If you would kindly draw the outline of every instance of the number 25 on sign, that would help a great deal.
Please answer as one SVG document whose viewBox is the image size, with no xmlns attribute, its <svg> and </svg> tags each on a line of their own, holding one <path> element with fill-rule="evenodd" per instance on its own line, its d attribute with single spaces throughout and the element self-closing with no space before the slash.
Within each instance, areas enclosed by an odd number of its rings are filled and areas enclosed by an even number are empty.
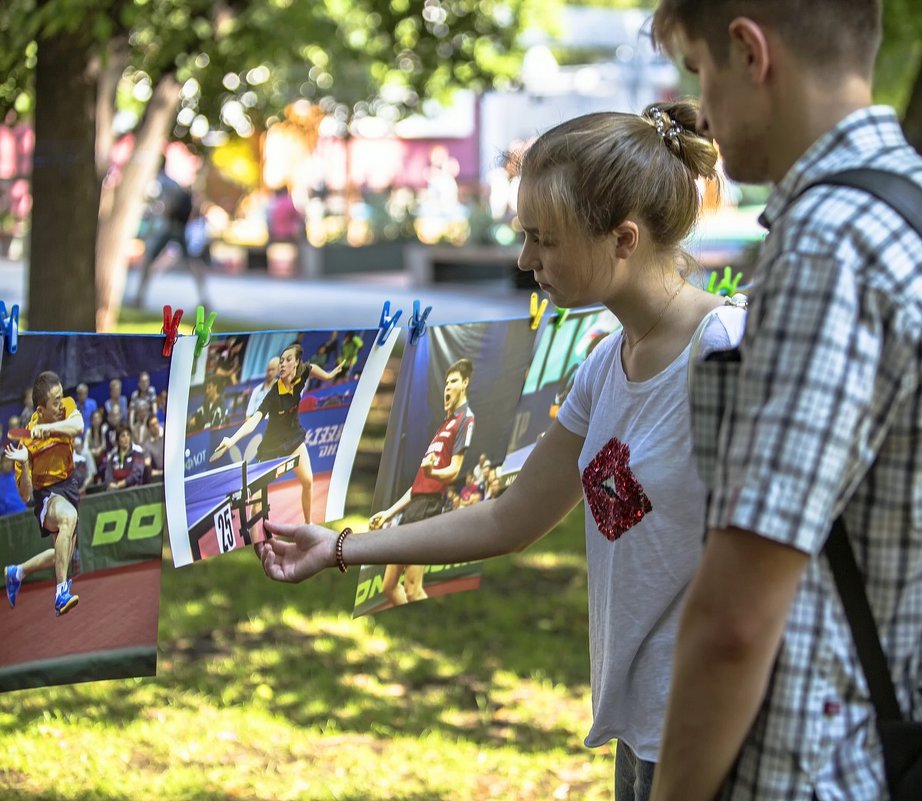
<svg viewBox="0 0 922 801">
<path fill-rule="evenodd" d="M 236 540 L 231 507 L 231 504 L 228 502 L 218 510 L 214 517 L 214 525 L 219 549 L 222 554 L 232 550 L 236 547 Z"/>
</svg>

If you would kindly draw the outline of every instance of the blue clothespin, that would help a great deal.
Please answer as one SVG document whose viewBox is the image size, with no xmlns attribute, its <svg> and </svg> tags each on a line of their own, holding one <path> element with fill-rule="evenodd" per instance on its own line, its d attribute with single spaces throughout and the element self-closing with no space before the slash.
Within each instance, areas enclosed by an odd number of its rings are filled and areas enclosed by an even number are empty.
<svg viewBox="0 0 922 801">
<path fill-rule="evenodd" d="M 569 309 L 563 308 L 558 306 L 556 309 L 556 316 L 553 324 L 555 330 L 559 330 L 562 325 L 567 318 L 569 313 Z"/>
<path fill-rule="evenodd" d="M 548 304 L 548 299 L 544 298 L 539 305 L 537 293 L 533 292 L 530 298 L 530 317 L 531 321 L 530 325 L 532 331 L 537 329 Z"/>
<path fill-rule="evenodd" d="M 205 313 L 204 306 L 199 305 L 196 310 L 196 323 L 193 332 L 197 338 L 193 357 L 198 358 L 204 348 L 210 340 L 212 326 L 216 317 L 217 312 L 211 312 L 206 322 L 205 317 Z"/>
<path fill-rule="evenodd" d="M 164 305 L 163 310 L 163 323 L 162 332 L 166 337 L 162 350 L 162 355 L 168 358 L 171 356 L 179 331 L 179 325 L 184 311 L 180 308 L 174 313 L 169 305 Z"/>
<path fill-rule="evenodd" d="M 410 332 L 410 344 L 414 344 L 425 334 L 426 328 L 426 320 L 433 307 L 428 305 L 420 316 L 420 300 L 413 300 L 413 312 L 409 322 Z"/>
<path fill-rule="evenodd" d="M 0 328 L 6 344 L 6 348 L 9 353 L 16 353 L 18 346 L 19 304 L 12 305 L 10 313 L 8 314 L 5 303 L 0 300 Z"/>
<path fill-rule="evenodd" d="M 398 309 L 393 316 L 390 316 L 390 301 L 385 301 L 383 307 L 379 324 L 379 329 L 380 333 L 378 339 L 378 345 L 383 346 L 403 311 Z"/>
</svg>

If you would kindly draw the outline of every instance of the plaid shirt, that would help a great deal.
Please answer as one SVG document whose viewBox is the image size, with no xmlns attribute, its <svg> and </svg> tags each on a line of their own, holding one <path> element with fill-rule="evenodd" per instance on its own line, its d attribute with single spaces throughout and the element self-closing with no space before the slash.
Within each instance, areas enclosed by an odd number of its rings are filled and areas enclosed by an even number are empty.
<svg viewBox="0 0 922 801">
<path fill-rule="evenodd" d="M 922 721 L 922 294 L 922 242 L 897 213 L 863 191 L 821 185 L 794 199 L 805 186 L 843 168 L 871 166 L 908 174 L 922 184 L 922 159 L 907 145 L 892 110 L 874 107 L 853 113 L 810 147 L 773 191 L 762 220 L 770 230 L 761 252 L 739 364 L 710 365 L 695 378 L 702 398 L 721 390 L 713 376 L 739 370 L 738 381 L 731 384 L 729 408 L 721 424 L 709 525 L 714 528 L 739 527 L 813 555 L 787 619 L 787 627 L 765 699 L 723 792 L 722 799 L 771 801 L 868 801 L 886 797 L 882 758 L 866 684 L 827 561 L 820 554 L 835 516 L 843 514 L 888 658 L 901 709 Z"/>
</svg>

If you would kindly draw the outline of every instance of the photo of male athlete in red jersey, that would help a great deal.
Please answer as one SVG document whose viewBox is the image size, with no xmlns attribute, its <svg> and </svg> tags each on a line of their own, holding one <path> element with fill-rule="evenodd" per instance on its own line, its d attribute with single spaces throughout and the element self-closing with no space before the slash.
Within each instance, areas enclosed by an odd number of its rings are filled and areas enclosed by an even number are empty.
<svg viewBox="0 0 922 801">
<path fill-rule="evenodd" d="M 473 438 L 475 421 L 474 414 L 468 405 L 467 392 L 473 369 L 471 360 L 460 359 L 449 367 L 446 373 L 443 397 L 445 420 L 436 432 L 425 453 L 411 487 L 390 507 L 373 515 L 368 522 L 371 529 L 382 527 L 397 514 L 402 512 L 400 523 L 416 522 L 442 513 L 445 493 L 460 474 L 465 453 Z M 423 586 L 424 565 L 395 565 L 386 565 L 382 590 L 394 606 L 428 598 Z M 400 580 L 402 574 L 405 582 L 401 585 Z"/>
<path fill-rule="evenodd" d="M 10 606 L 14 608 L 23 578 L 39 570 L 54 567 L 57 585 L 54 603 L 55 614 L 60 617 L 78 604 L 79 597 L 71 592 L 71 582 L 68 573 L 76 542 L 77 511 L 80 488 L 74 470 L 74 437 L 84 433 L 84 420 L 73 399 L 64 397 L 60 379 L 56 373 L 46 370 L 36 378 L 32 391 L 32 400 L 35 410 L 27 424 L 29 434 L 18 446 L 8 445 L 4 455 L 14 462 L 17 489 L 24 501 L 33 500 L 35 513 L 43 537 L 50 536 L 54 545 L 19 565 L 10 565 L 5 568 L 5 585 Z"/>
</svg>

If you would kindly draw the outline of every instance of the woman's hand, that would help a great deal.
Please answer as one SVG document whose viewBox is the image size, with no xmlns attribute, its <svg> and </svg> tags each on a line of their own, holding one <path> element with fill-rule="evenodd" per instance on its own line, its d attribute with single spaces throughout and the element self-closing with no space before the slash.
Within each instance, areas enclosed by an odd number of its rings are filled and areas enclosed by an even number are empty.
<svg viewBox="0 0 922 801">
<path fill-rule="evenodd" d="M 233 444 L 230 438 L 224 437 L 221 442 L 212 455 L 209 460 L 209 462 L 214 462 L 221 458 Z"/>
<path fill-rule="evenodd" d="M 323 570 L 336 564 L 335 551 L 337 532 L 317 525 L 303 524 L 299 525 L 275 523 L 266 519 L 264 523 L 265 531 L 272 537 L 254 546 L 267 576 L 277 581 L 296 583 L 309 578 Z"/>
</svg>

